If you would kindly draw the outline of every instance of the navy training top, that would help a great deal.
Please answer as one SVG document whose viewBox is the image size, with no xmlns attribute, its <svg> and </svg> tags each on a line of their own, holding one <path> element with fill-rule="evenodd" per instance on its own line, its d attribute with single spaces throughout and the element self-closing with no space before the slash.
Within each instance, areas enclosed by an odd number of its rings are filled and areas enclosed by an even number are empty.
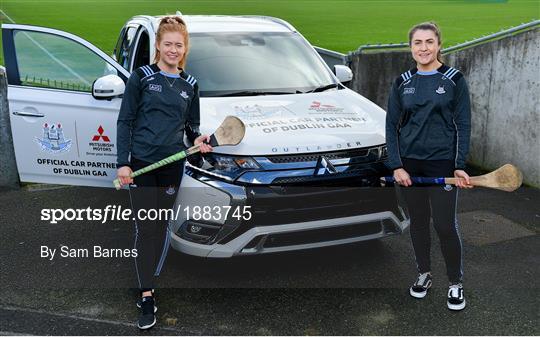
<svg viewBox="0 0 540 337">
<path fill-rule="evenodd" d="M 200 115 L 199 100 L 199 91 L 197 81 L 182 70 L 179 75 L 162 72 L 156 64 L 139 67 L 131 75 L 127 82 L 117 122 L 117 167 L 130 166 L 129 156 L 144 161 L 153 163 L 182 150 L 186 149 L 183 138 L 185 131 L 188 138 L 192 143 L 199 134 Z"/>
<path fill-rule="evenodd" d="M 425 73 L 414 68 L 400 75 L 393 83 L 388 101 L 388 106 L 386 120 L 386 137 L 388 152 L 387 166 L 393 170 L 403 166 L 400 158 L 405 158 L 425 160 L 453 160 L 455 169 L 464 169 L 469 149 L 471 126 L 470 100 L 468 88 L 465 80 L 460 72 L 454 68 L 443 65 L 436 70 Z"/>
</svg>

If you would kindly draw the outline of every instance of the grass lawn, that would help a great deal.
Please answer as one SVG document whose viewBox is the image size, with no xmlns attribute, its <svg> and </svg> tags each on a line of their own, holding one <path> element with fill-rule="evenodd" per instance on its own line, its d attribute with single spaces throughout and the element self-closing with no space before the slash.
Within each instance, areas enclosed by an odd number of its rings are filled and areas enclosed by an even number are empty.
<svg viewBox="0 0 540 337">
<path fill-rule="evenodd" d="M 508 1 L 494 0 L 461 1 L 457 0 L 446 1 L 440 0 L 431 1 L 421 0 L 400 1 L 394 0 L 334 0 L 286 0 L 259 1 L 251 0 L 226 1 L 222 0 L 150 1 L 130 0 L 1 0 L 1 9 L 9 18 L 18 23 L 46 26 L 68 31 L 86 39 L 110 54 L 122 25 L 131 17 L 138 14 L 156 15 L 161 14 L 171 14 L 180 9 L 185 14 L 269 15 L 285 19 L 296 27 L 312 44 L 345 53 L 367 43 L 392 43 L 406 41 L 406 34 L 409 27 L 416 23 L 429 20 L 437 21 L 442 28 L 444 45 L 449 46 L 506 28 L 540 18 L 540 0 L 513 0 Z M 1 12 L 2 22 L 11 22 Z M 0 63 L 4 64 L 2 55 Z"/>
</svg>

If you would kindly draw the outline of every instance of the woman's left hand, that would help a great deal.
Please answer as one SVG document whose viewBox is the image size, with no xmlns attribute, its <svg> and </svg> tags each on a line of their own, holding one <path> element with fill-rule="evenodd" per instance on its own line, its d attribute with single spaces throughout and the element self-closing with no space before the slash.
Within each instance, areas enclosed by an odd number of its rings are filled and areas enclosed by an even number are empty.
<svg viewBox="0 0 540 337">
<path fill-rule="evenodd" d="M 210 140 L 210 136 L 206 135 L 202 135 L 198 137 L 197 137 L 194 142 L 195 145 L 199 145 L 200 144 L 199 148 L 201 153 L 205 153 L 212 152 L 213 150 L 212 146 L 204 142 L 209 142 Z"/>
<path fill-rule="evenodd" d="M 465 171 L 461 170 L 455 170 L 454 173 L 454 178 L 458 178 L 456 184 L 459 188 L 471 188 L 475 187 L 470 183 L 470 178 L 469 176 Z"/>
</svg>

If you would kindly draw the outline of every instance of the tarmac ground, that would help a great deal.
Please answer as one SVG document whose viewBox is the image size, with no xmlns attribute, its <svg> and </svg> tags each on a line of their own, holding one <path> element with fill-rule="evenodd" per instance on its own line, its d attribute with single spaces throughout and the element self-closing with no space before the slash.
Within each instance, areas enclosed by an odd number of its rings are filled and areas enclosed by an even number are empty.
<svg viewBox="0 0 540 337">
<path fill-rule="evenodd" d="M 157 293 L 158 326 L 141 334 L 135 326 L 137 315 L 133 260 L 124 258 L 40 258 L 41 246 L 91 247 L 95 245 L 130 248 L 134 229 L 120 222 L 104 224 L 81 221 L 61 222 L 52 224 L 39 220 L 42 208 L 68 208 L 103 207 L 108 204 L 127 205 L 125 191 L 117 192 L 111 189 L 31 185 L 21 190 L 0 190 L 0 227 L 2 242 L 0 249 L 1 289 L 0 334 L 77 335 L 292 335 L 539 335 L 540 294 L 538 249 L 540 242 L 540 190 L 524 187 L 511 193 L 479 188 L 460 192 L 458 212 L 464 244 L 464 283 L 467 305 L 463 312 L 451 312 L 446 307 L 447 278 L 436 235 L 432 233 L 432 264 L 435 285 L 424 300 L 415 300 L 408 295 L 408 288 L 416 276 L 414 259 L 408 230 L 402 235 L 341 246 L 293 252 L 223 259 L 208 259 L 189 256 L 170 249 L 160 280 L 160 288 Z"/>
</svg>

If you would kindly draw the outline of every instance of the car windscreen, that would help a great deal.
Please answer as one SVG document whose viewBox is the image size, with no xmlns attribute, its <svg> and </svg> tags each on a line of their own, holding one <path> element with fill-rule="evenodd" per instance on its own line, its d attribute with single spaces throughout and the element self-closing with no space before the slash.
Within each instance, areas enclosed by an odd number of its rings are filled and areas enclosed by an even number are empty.
<svg viewBox="0 0 540 337">
<path fill-rule="evenodd" d="M 186 70 L 198 80 L 201 96 L 223 96 L 269 94 L 306 92 L 336 82 L 316 53 L 298 33 L 290 32 L 285 33 L 239 32 L 233 33 L 196 33 L 190 34 L 190 51 L 187 61 Z"/>
</svg>

